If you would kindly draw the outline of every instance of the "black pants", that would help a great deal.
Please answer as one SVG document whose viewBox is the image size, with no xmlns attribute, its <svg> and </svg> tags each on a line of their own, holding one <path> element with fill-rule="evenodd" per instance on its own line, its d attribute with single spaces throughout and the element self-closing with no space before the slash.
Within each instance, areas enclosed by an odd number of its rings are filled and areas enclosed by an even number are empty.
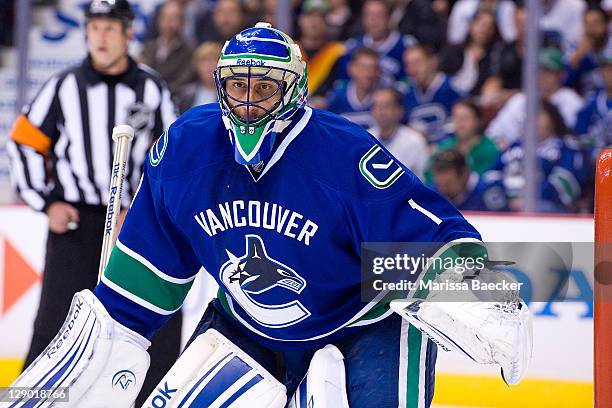
<svg viewBox="0 0 612 408">
<path fill-rule="evenodd" d="M 92 289 L 97 284 L 97 280 L 105 216 L 105 207 L 79 206 L 80 216 L 79 229 L 61 234 L 56 234 L 50 231 L 47 239 L 45 265 L 40 302 L 35 321 L 33 335 L 29 351 L 26 358 L 24 367 L 28 366 L 45 348 L 58 332 L 67 314 L 74 293 L 87 288 Z M 149 352 L 151 356 L 151 365 L 137 401 L 137 406 L 141 405 L 179 356 L 182 320 L 182 316 L 179 312 L 154 336 Z"/>
</svg>

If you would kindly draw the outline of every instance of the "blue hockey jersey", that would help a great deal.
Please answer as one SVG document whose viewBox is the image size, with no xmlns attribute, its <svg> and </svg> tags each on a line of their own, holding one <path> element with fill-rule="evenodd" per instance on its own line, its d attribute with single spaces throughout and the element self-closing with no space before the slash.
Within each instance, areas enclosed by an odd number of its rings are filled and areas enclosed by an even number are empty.
<svg viewBox="0 0 612 408">
<path fill-rule="evenodd" d="M 542 175 L 539 190 L 540 195 L 538 203 L 538 211 L 553 212 L 560 212 L 571 211 L 572 205 L 580 196 L 587 177 L 587 161 L 584 153 L 581 149 L 576 140 L 570 137 L 550 137 L 538 144 L 537 154 Z M 505 189 L 509 198 L 518 197 L 525 183 L 522 162 L 524 151 L 520 142 L 515 142 L 500 154 L 498 161 L 491 170 L 501 172 Z"/>
<path fill-rule="evenodd" d="M 587 137 L 589 142 L 596 148 L 595 153 L 601 148 L 612 145 L 612 97 L 608 97 L 606 90 L 601 90 L 592 98 L 584 106 L 578 113 L 575 128 L 576 133 L 582 137 Z"/>
<path fill-rule="evenodd" d="M 380 59 L 381 82 L 388 84 L 399 79 L 405 75 L 405 69 L 403 61 L 403 54 L 405 50 L 417 44 L 416 38 L 411 35 L 406 35 L 402 34 L 398 31 L 392 31 L 386 40 L 380 43 L 375 43 L 371 36 L 366 34 L 358 37 L 347 40 L 345 44 L 346 50 L 345 55 L 342 56 L 338 62 L 338 73 L 336 79 L 345 81 L 349 79 L 348 71 L 347 67 L 353 52 L 359 48 L 364 47 L 370 48 L 378 52 Z"/>
<path fill-rule="evenodd" d="M 376 124 L 371 111 L 373 102 L 371 95 L 367 97 L 362 101 L 358 100 L 355 88 L 353 81 L 349 81 L 345 86 L 339 86 L 335 87 L 328 98 L 328 102 L 327 109 L 332 112 L 340 115 L 353 122 L 366 128 L 370 128 Z"/>
<path fill-rule="evenodd" d="M 454 88 L 449 77 L 439 72 L 427 90 L 421 90 L 412 82 L 408 82 L 408 87 L 405 93 L 404 107 L 406 112 L 406 120 L 409 125 L 416 128 L 424 133 L 430 143 L 435 143 L 443 139 L 448 133 L 445 128 L 450 116 L 453 105 L 462 97 L 461 93 Z"/>
<path fill-rule="evenodd" d="M 481 176 L 474 172 L 470 174 L 465 191 L 459 196 L 454 198 L 452 202 L 460 211 L 509 211 L 508 199 L 503 185 L 501 175 L 497 172 L 486 172 Z"/>
<path fill-rule="evenodd" d="M 447 242 L 459 239 L 480 240 L 479 234 L 447 200 L 421 184 L 417 177 L 399 163 L 362 128 L 334 114 L 305 108 L 287 131 L 256 180 L 248 167 L 237 164 L 228 133 L 223 125 L 217 104 L 196 107 L 181 116 L 150 150 L 142 180 L 106 269 L 95 293 L 116 320 L 148 338 L 180 307 L 198 271 L 202 268 L 214 277 L 221 287 L 219 296 L 227 311 L 251 337 L 270 348 L 281 349 L 308 347 L 315 341 L 351 331 L 350 326 L 367 324 L 366 315 L 384 295 L 367 303 L 361 301 L 360 255 L 362 242 Z"/>
</svg>

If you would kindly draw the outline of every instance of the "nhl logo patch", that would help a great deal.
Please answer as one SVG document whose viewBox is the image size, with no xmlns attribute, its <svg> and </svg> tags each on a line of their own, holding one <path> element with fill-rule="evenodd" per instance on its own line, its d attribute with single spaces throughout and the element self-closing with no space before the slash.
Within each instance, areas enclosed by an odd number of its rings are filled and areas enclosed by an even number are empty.
<svg viewBox="0 0 612 408">
<path fill-rule="evenodd" d="M 149 123 L 151 119 L 152 115 L 151 109 L 145 104 L 141 102 L 137 102 L 127 107 L 127 114 L 126 123 L 133 127 L 137 131 L 141 131 L 145 129 Z"/>
</svg>

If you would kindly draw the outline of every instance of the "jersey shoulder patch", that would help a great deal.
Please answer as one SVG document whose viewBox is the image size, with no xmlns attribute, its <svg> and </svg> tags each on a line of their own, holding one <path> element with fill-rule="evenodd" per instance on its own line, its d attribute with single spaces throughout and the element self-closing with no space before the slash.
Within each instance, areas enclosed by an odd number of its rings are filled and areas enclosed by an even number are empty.
<svg viewBox="0 0 612 408">
<path fill-rule="evenodd" d="M 164 130 L 163 134 L 161 135 L 155 143 L 150 149 L 149 154 L 149 159 L 151 166 L 156 167 L 159 165 L 165 153 L 166 149 L 168 145 L 168 130 Z"/>
<path fill-rule="evenodd" d="M 224 160 L 231 148 L 231 144 L 221 118 L 221 112 L 217 104 L 211 104 L 194 107 L 179 117 L 158 139 L 149 151 L 148 160 L 155 178 L 164 178 L 188 172 L 213 162 Z"/>
<path fill-rule="evenodd" d="M 385 189 L 389 187 L 399 179 L 405 172 L 395 159 L 388 154 L 380 145 L 374 145 L 363 155 L 359 161 L 359 170 L 362 176 L 373 186 L 378 189 Z"/>
<path fill-rule="evenodd" d="M 315 178 L 338 191 L 366 199 L 383 199 L 414 182 L 413 175 L 363 128 L 340 116 L 327 111 L 313 109 L 313 115 L 307 127 L 303 130 L 305 137 L 297 138 L 295 148 L 291 150 L 292 161 L 304 169 Z"/>
</svg>

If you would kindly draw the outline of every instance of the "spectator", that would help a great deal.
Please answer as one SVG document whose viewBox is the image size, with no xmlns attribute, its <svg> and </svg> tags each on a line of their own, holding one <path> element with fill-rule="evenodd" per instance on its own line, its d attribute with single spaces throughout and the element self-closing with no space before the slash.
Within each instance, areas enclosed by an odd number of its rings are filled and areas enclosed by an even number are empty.
<svg viewBox="0 0 612 408">
<path fill-rule="evenodd" d="M 448 149 L 437 153 L 433 158 L 432 169 L 435 189 L 452 202 L 455 207 L 462 211 L 509 211 L 508 202 L 499 174 L 494 173 L 487 174 L 482 177 L 474 172 L 470 172 L 464 156 L 457 149 Z"/>
<path fill-rule="evenodd" d="M 196 48 L 193 55 L 193 67 L 197 74 L 197 80 L 184 86 L 179 94 L 178 103 L 180 111 L 184 112 L 188 109 L 194 106 L 217 102 L 218 100 L 214 76 L 214 71 L 221 53 L 222 44 L 214 42 L 205 42 Z"/>
<path fill-rule="evenodd" d="M 605 11 L 598 7 L 592 6 L 584 13 L 584 32 L 578 46 L 569 59 L 568 76 L 566 80 L 566 85 L 578 89 L 581 94 L 590 96 L 598 88 L 602 87 L 602 80 L 600 72 L 597 69 L 596 56 L 606 50 L 606 46 L 612 42 L 609 40 L 610 34 L 608 30 L 609 18 Z"/>
<path fill-rule="evenodd" d="M 456 86 L 466 93 L 479 94 L 483 84 L 492 74 L 492 52 L 499 39 L 495 23 L 495 15 L 489 11 L 479 11 L 470 24 L 468 37 L 463 44 L 448 46 L 443 52 L 440 58 L 442 71 L 454 75 Z"/>
<path fill-rule="evenodd" d="M 570 134 L 558 109 L 551 102 L 543 101 L 537 119 L 538 144 L 537 153 L 541 175 L 537 205 L 537 210 L 544 212 L 576 212 L 576 205 L 586 182 L 587 172 L 586 158 L 575 139 Z M 522 160 L 524 152 L 520 141 L 516 141 L 502 152 L 494 169 L 501 172 L 506 192 L 511 200 L 511 208 L 517 210 L 522 209 L 522 200 L 521 196 L 525 181 Z"/>
<path fill-rule="evenodd" d="M 476 15 L 481 11 L 487 11 L 493 15 L 496 24 L 502 38 L 507 42 L 511 42 L 515 40 L 517 35 L 514 17 L 516 6 L 514 2 L 510 0 L 459 0 L 453 6 L 449 17 L 447 34 L 448 42 L 452 44 L 459 44 L 464 43 L 469 32 L 471 23 Z"/>
<path fill-rule="evenodd" d="M 246 27 L 246 19 L 244 10 L 240 0 L 217 0 L 212 12 L 204 14 L 198 19 L 196 26 L 196 38 L 198 43 L 208 42 L 206 41 L 224 42 L 228 40 Z"/>
<path fill-rule="evenodd" d="M 578 45 L 583 33 L 583 16 L 586 6 L 586 2 L 582 0 L 543 0 L 543 4 L 544 12 L 540 20 L 540 27 L 544 32 L 544 36 L 550 38 L 557 37 L 557 46 L 566 54 L 572 49 Z"/>
<path fill-rule="evenodd" d="M 540 67 L 539 80 L 539 86 L 542 98 L 554 104 L 561 113 L 566 126 L 572 129 L 575 125 L 577 114 L 583 104 L 582 98 L 573 90 L 562 86 L 562 80 L 564 67 L 561 52 L 554 48 L 545 48 L 540 53 L 539 63 Z M 518 140 L 524 130 L 526 110 L 526 99 L 524 93 L 517 93 L 508 101 L 491 122 L 485 133 L 503 148 Z"/>
<path fill-rule="evenodd" d="M 501 46 L 493 48 L 491 56 L 491 76 L 486 80 L 481 89 L 481 103 L 490 109 L 496 112 L 507 102 L 509 98 L 519 91 L 522 85 L 522 67 L 525 50 L 526 27 L 527 15 L 525 7 L 517 7 L 514 18 L 517 35 L 516 40 Z"/>
<path fill-rule="evenodd" d="M 196 36 L 195 28 L 197 19 L 206 11 L 209 6 L 209 2 L 200 0 L 173 0 L 179 2 L 183 6 L 185 21 L 182 28 L 183 35 L 189 42 L 194 43 Z M 147 23 L 147 27 L 144 39 L 145 42 L 158 37 L 159 33 L 157 22 L 159 18 L 159 13 L 164 4 L 163 2 L 155 8 L 152 18 L 146 20 L 152 23 Z"/>
<path fill-rule="evenodd" d="M 446 134 L 445 127 L 452 107 L 457 100 L 461 98 L 461 94 L 454 85 L 450 77 L 438 71 L 438 59 L 431 48 L 423 45 L 418 45 L 405 50 L 404 57 L 409 81 L 404 104 L 406 112 L 407 121 L 409 125 L 425 134 L 429 143 L 439 142 Z"/>
<path fill-rule="evenodd" d="M 494 142 L 482 133 L 481 114 L 480 109 L 474 102 L 467 100 L 463 100 L 456 103 L 452 109 L 452 121 L 454 133 L 450 137 L 443 140 L 438 144 L 437 149 L 442 150 L 453 148 L 457 149 L 461 154 L 465 156 L 470 171 L 482 175 L 492 167 L 496 162 L 499 155 L 499 151 Z"/>
<path fill-rule="evenodd" d="M 445 43 L 446 21 L 445 17 L 433 10 L 434 2 L 427 0 L 397 0 L 393 15 L 393 22 L 397 21 L 398 30 L 403 34 L 408 34 L 413 36 L 421 43 L 429 44 L 436 49 L 442 48 Z"/>
<path fill-rule="evenodd" d="M 159 36 L 145 44 L 142 52 L 141 59 L 144 63 L 156 70 L 167 83 L 173 95 L 177 93 L 179 89 L 192 79 L 194 74 L 189 63 L 193 50 L 182 34 L 182 28 L 185 20 L 183 7 L 181 3 L 175 0 L 171 0 L 163 4 L 159 13 L 157 23 Z"/>
<path fill-rule="evenodd" d="M 348 31 L 351 25 L 354 16 L 351 9 L 348 4 L 347 0 L 329 0 L 330 9 L 326 14 L 326 21 L 328 28 L 329 40 L 344 40 L 348 39 Z"/>
<path fill-rule="evenodd" d="M 278 4 L 277 0 L 262 0 L 261 15 L 260 20 L 263 21 L 268 22 L 274 26 L 276 25 L 276 16 Z"/>
<path fill-rule="evenodd" d="M 341 85 L 335 88 L 328 99 L 327 109 L 333 112 L 341 115 L 355 123 L 368 128 L 374 126 L 374 120 L 370 111 L 372 107 L 372 94 L 378 84 L 379 74 L 380 70 L 379 65 L 379 57 L 377 52 L 371 49 L 363 47 L 358 49 L 354 52 L 348 65 L 348 69 L 350 80 L 345 85 Z"/>
<path fill-rule="evenodd" d="M 390 3 L 384 0 L 367 0 L 363 3 L 361 19 L 365 34 L 347 41 L 346 46 L 347 50 L 345 55 L 340 62 L 338 74 L 338 79 L 345 80 L 348 76 L 347 66 L 353 52 L 357 49 L 364 46 L 372 49 L 379 53 L 381 75 L 385 83 L 390 83 L 394 80 L 400 79 L 404 72 L 402 56 L 405 49 L 416 44 L 416 39 L 408 35 L 403 35 L 398 31 L 391 28 L 391 15 L 392 9 Z"/>
<path fill-rule="evenodd" d="M 257 12 L 247 17 L 248 22 L 247 25 L 250 26 L 255 24 L 258 22 L 269 22 L 273 27 L 277 27 L 277 24 L 278 0 L 257 0 L 259 7 Z M 288 0 L 291 9 L 292 17 L 297 21 L 297 17 L 300 13 L 303 0 Z M 325 0 L 314 0 L 316 2 L 327 1 Z"/>
<path fill-rule="evenodd" d="M 325 16 L 330 8 L 324 0 L 308 0 L 303 4 L 302 13 L 299 15 L 298 22 L 301 34 L 298 43 L 302 49 L 303 55 L 307 62 L 308 78 L 308 91 L 311 104 L 316 105 L 316 98 L 327 94 L 331 88 L 334 76 L 333 72 L 337 62 L 345 50 L 344 45 L 339 42 L 329 40 L 328 31 Z"/>
<path fill-rule="evenodd" d="M 425 167 L 429 154 L 426 140 L 423 135 L 407 126 L 401 124 L 404 113 L 402 101 L 403 97 L 401 93 L 393 88 L 382 88 L 375 91 L 373 95 L 373 99 L 372 114 L 376 123 L 376 125 L 368 130 L 384 146 L 403 164 L 407 167 L 422 180 Z"/>
<path fill-rule="evenodd" d="M 595 147 L 595 155 L 601 149 L 612 145 L 612 46 L 598 58 L 599 65 L 604 81 L 604 88 L 592 97 L 578 113 L 576 125 L 576 133 L 580 136 L 587 139 L 591 145 Z"/>
</svg>

